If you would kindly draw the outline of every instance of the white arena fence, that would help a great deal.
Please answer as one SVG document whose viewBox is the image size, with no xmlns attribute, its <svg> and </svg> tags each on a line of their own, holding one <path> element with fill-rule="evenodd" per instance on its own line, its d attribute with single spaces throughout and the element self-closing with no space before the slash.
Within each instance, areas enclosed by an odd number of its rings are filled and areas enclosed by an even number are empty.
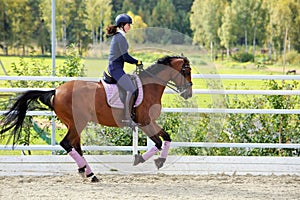
<svg viewBox="0 0 300 200">
<path fill-rule="evenodd" d="M 289 110 L 285 109 L 229 109 L 207 108 L 163 108 L 161 112 L 200 113 L 226 113 L 247 114 L 251 113 L 266 114 L 300 114 L 300 110 L 298 109 Z M 264 143 L 220 143 L 198 142 L 172 142 L 172 148 L 181 147 L 199 147 L 210 148 L 214 147 L 219 148 L 225 147 L 230 148 L 300 148 L 300 144 L 286 144 Z M 230 79 L 253 80 L 300 80 L 300 75 L 239 75 L 225 74 L 221 75 L 203 74 L 194 74 L 192 78 L 195 79 Z M 217 90 L 197 89 L 193 89 L 193 94 L 218 94 L 227 95 L 232 94 L 255 95 L 300 95 L 300 90 Z M 40 76 L 0 76 L 0 80 L 5 81 L 18 81 L 22 80 L 33 81 L 47 81 L 51 82 L 60 81 L 83 80 L 92 81 L 99 81 L 99 77 L 96 78 L 92 77 L 62 77 Z M 111 151 L 132 151 L 134 155 L 140 150 L 145 150 L 152 145 L 151 141 L 148 139 L 148 146 L 138 146 L 138 130 L 136 129 L 133 133 L 133 146 L 83 146 L 82 149 L 92 151 L 96 150 Z M 55 144 L 55 122 L 53 117 L 52 124 L 52 145 L 32 145 L 26 146 L 18 145 L 13 147 L 10 145 L 0 145 L 0 150 L 51 150 L 49 151 L 63 150 L 59 145 Z M 0 88 L 0 93 L 15 93 L 24 92 L 30 90 L 49 90 L 52 88 Z M 55 116 L 54 111 L 29 111 L 26 115 L 39 116 Z M 166 89 L 165 93 L 169 94 L 174 93 L 172 90 Z M 0 111 L 2 116 L 6 111 Z"/>
</svg>

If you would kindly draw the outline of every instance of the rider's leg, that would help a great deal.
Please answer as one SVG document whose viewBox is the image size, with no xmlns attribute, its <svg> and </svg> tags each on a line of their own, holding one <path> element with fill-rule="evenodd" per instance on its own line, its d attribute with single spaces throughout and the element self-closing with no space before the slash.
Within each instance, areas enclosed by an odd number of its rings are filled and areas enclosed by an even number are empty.
<svg viewBox="0 0 300 200">
<path fill-rule="evenodd" d="M 126 96 L 124 108 L 124 116 L 125 120 L 129 120 L 126 122 L 130 122 L 132 119 L 132 115 L 131 117 L 133 107 L 134 105 L 134 96 L 130 93 L 132 92 L 127 91 L 126 94 Z"/>
<path fill-rule="evenodd" d="M 118 85 L 124 89 L 125 91 L 126 89 L 126 95 L 124 109 L 124 122 L 127 123 L 128 126 L 134 126 L 135 124 L 132 120 L 131 113 L 132 115 L 132 111 L 134 104 L 134 98 L 133 93 L 135 92 L 136 88 L 133 83 L 129 75 L 125 74 L 118 80 Z"/>
<path fill-rule="evenodd" d="M 117 82 L 118 86 L 122 88 L 126 91 L 126 95 L 124 109 L 124 119 L 125 117 L 124 123 L 125 121 L 128 126 L 133 126 L 135 125 L 131 118 L 131 114 L 134 104 L 134 99 L 133 94 L 137 88 L 134 85 L 129 75 L 126 74 L 122 68 L 115 68 L 117 69 L 109 70 L 109 72 L 114 79 L 118 81 Z"/>
</svg>

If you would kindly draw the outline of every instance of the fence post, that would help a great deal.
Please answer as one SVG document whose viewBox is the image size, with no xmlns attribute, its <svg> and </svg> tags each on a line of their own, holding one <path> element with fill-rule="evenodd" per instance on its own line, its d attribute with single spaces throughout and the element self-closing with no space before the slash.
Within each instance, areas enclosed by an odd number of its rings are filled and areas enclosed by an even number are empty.
<svg viewBox="0 0 300 200">
<path fill-rule="evenodd" d="M 54 146 L 56 145 L 56 129 L 55 118 L 56 117 L 52 116 L 51 120 L 52 122 L 52 128 L 51 141 L 51 145 Z M 52 151 L 52 155 L 56 154 L 55 153 L 55 151 Z M 52 113 L 53 114 L 53 110 Z"/>
<path fill-rule="evenodd" d="M 147 150 L 148 150 L 154 146 L 155 144 L 147 135 Z"/>
<path fill-rule="evenodd" d="M 133 155 L 138 154 L 138 127 L 136 126 L 133 131 L 133 140 L 132 141 L 133 145 L 132 143 L 133 147 L 133 151 L 132 149 L 133 152 Z"/>
</svg>

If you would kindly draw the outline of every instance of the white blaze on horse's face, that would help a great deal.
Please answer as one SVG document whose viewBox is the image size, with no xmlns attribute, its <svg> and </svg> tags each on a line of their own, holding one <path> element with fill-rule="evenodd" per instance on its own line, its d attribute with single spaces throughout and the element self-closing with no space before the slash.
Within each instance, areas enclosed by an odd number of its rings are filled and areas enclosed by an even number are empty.
<svg viewBox="0 0 300 200">
<path fill-rule="evenodd" d="M 192 88 L 191 73 L 191 69 L 188 60 L 181 59 L 177 59 L 173 61 L 172 60 L 172 65 L 175 70 L 176 70 L 172 76 L 172 80 L 176 85 L 177 89 L 178 89 L 181 96 L 185 99 L 192 97 Z"/>
</svg>

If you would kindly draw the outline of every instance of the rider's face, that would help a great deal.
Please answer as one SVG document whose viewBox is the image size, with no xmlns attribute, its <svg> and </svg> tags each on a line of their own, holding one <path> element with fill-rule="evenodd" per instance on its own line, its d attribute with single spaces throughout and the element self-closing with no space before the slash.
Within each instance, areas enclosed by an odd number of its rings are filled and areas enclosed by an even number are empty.
<svg viewBox="0 0 300 200">
<path fill-rule="evenodd" d="M 129 23 L 127 23 L 124 27 L 124 31 L 127 33 L 130 29 L 131 27 Z"/>
</svg>

